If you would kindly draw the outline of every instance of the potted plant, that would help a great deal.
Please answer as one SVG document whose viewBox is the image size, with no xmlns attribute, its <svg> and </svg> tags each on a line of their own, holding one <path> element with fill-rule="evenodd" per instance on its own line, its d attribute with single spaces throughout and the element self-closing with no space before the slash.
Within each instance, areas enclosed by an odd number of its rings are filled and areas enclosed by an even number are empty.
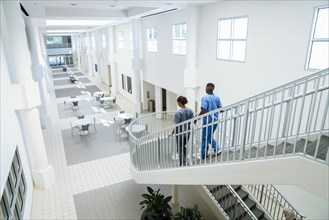
<svg viewBox="0 0 329 220">
<path fill-rule="evenodd" d="M 141 210 L 144 209 L 143 213 L 141 217 L 141 220 L 170 220 L 171 212 L 171 208 L 169 205 L 169 201 L 171 200 L 172 196 L 165 197 L 165 196 L 159 193 L 160 189 L 156 190 L 155 192 L 151 187 L 147 187 L 148 194 L 142 194 L 143 199 L 140 203 L 139 205 L 142 205 Z"/>
<path fill-rule="evenodd" d="M 194 208 L 187 208 L 181 207 L 179 212 L 172 218 L 175 220 L 202 220 L 202 216 L 200 211 L 198 210 L 198 206 L 196 205 L 195 204 Z"/>
</svg>

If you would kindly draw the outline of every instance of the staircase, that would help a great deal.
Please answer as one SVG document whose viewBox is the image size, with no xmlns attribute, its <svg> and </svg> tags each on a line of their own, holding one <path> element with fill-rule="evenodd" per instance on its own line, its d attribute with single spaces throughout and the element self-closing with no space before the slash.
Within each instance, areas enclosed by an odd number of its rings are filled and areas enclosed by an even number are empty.
<svg viewBox="0 0 329 220">
<path fill-rule="evenodd" d="M 265 217 L 265 213 L 257 207 L 256 202 L 249 198 L 249 193 L 248 193 L 242 189 L 241 185 L 220 185 L 218 186 L 206 186 L 209 191 L 214 197 L 218 203 L 219 203 L 223 210 L 229 218 L 229 219 L 236 220 L 242 219 L 247 220 L 257 219 L 262 220 L 269 220 Z"/>
<path fill-rule="evenodd" d="M 328 178 L 322 178 L 327 176 L 329 171 L 329 110 L 329 71 L 326 69 L 241 101 L 193 119 L 174 125 L 173 120 L 174 112 L 157 112 L 135 119 L 128 128 L 129 133 L 131 168 L 133 178 L 138 183 L 161 184 L 181 184 L 210 185 L 210 190 L 212 195 L 227 214 L 227 219 L 268 219 L 273 218 L 273 213 L 263 211 L 259 202 L 254 203 L 241 185 L 246 184 L 252 185 L 259 184 L 275 184 L 294 185 L 328 201 Z M 187 166 L 179 167 L 176 141 L 176 135 L 169 136 L 176 127 L 183 127 L 187 123 L 191 125 L 189 130 L 184 132 L 189 134 L 189 140 L 186 146 Z M 221 154 L 213 154 L 209 149 L 207 159 L 201 159 L 200 155 L 203 132 L 216 125 L 218 127 L 212 136 L 217 143 L 217 150 L 221 149 Z M 218 121 L 213 121 L 203 124 L 203 118 L 208 117 L 213 117 L 218 115 Z M 283 219 L 282 214 L 274 219 Z M 313 179 L 321 180 L 309 183 Z M 281 209 L 286 206 L 279 203 Z M 137 133 L 130 128 L 134 125 L 134 129 Z M 228 184 L 241 184 L 232 186 Z M 215 173 L 221 175 L 210 175 Z"/>
</svg>

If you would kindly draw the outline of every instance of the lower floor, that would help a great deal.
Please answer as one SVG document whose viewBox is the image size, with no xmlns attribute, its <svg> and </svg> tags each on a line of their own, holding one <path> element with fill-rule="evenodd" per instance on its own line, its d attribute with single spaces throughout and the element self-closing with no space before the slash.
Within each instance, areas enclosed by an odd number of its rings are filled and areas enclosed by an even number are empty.
<svg viewBox="0 0 329 220">
<path fill-rule="evenodd" d="M 43 134 L 49 163 L 54 167 L 56 183 L 47 190 L 34 189 L 32 205 L 31 219 L 140 219 L 141 213 L 139 203 L 142 199 L 141 194 L 146 192 L 146 185 L 140 185 L 135 183 L 130 174 L 130 161 L 128 140 L 118 136 L 114 128 L 108 122 L 116 116 L 119 110 L 134 113 L 134 105 L 119 94 L 111 95 L 116 97 L 117 103 L 109 108 L 104 108 L 91 97 L 95 91 L 108 91 L 108 86 L 88 77 L 76 68 L 72 67 L 70 69 L 78 79 L 75 83 L 70 82 L 67 73 L 61 68 L 54 68 L 50 77 L 50 100 L 48 108 L 52 125 L 43 130 Z M 206 219 L 211 219 L 215 218 L 206 204 L 195 192 L 195 186 L 179 186 L 179 205 L 185 207 L 193 207 L 196 203 Z M 70 124 L 81 114 L 86 118 L 94 118 L 95 126 L 90 126 L 88 135 L 81 135 L 72 129 Z M 64 104 L 72 96 L 79 98 L 78 109 L 67 108 Z M 168 196 L 172 194 L 172 185 L 157 185 L 152 188 L 161 188 L 160 192 Z"/>
</svg>

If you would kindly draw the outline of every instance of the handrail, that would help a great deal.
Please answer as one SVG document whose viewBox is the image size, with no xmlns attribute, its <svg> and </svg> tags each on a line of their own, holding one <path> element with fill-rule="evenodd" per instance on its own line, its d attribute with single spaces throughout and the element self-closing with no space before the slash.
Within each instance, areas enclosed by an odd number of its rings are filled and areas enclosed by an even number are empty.
<svg viewBox="0 0 329 220">
<path fill-rule="evenodd" d="M 224 212 L 229 219 L 237 219 L 235 218 L 240 216 L 236 216 L 241 210 L 241 208 L 246 212 L 251 219 L 256 220 L 258 219 L 241 198 L 230 185 L 224 185 L 225 188 L 224 188 L 220 190 L 216 190 L 215 192 L 211 192 L 211 188 L 212 189 L 220 186 L 209 185 L 203 186 L 205 187 L 207 192 L 214 197 L 214 202 L 221 207 L 221 211 Z M 227 199 L 223 199 L 223 197 L 228 197 L 227 193 L 228 193 L 234 197 L 232 198 Z M 228 209 L 231 204 L 232 206 L 229 213 L 226 213 L 225 210 L 227 207 Z M 233 202 L 232 201 L 233 198 Z"/>
<path fill-rule="evenodd" d="M 130 124 L 142 132 L 135 132 L 128 128 L 130 136 L 131 160 L 133 165 L 137 171 L 178 167 L 177 144 L 178 138 L 188 137 L 186 157 L 187 159 L 186 166 L 206 165 L 217 163 L 236 162 L 250 160 L 255 160 L 296 155 L 303 156 L 321 163 L 328 163 L 328 159 L 320 153 L 319 145 L 321 134 L 328 134 L 329 126 L 326 119 L 328 113 L 329 97 L 329 75 L 327 69 L 265 92 L 242 101 L 202 115 L 176 125 L 173 123 L 174 112 L 156 112 L 136 119 Z M 204 141 L 202 135 L 207 136 L 211 130 L 215 130 L 212 140 L 205 140 L 210 144 L 217 142 L 216 149 L 202 147 Z M 173 136 L 169 136 L 174 128 L 184 126 L 189 128 Z M 211 155 L 211 150 L 222 151 L 221 155 Z M 309 142 L 317 140 L 316 146 L 308 147 Z M 218 121 L 207 118 L 218 117 Z M 202 160 L 205 156 L 209 156 L 207 160 Z M 180 155 L 184 155 L 183 148 Z"/>
<path fill-rule="evenodd" d="M 287 208 L 293 211 L 296 217 L 296 219 L 300 219 L 301 220 L 305 218 L 306 218 L 306 216 L 297 211 L 284 197 L 273 185 L 244 185 L 247 190 L 253 195 L 262 206 L 269 214 L 274 219 L 283 219 L 283 211 L 286 207 Z"/>
</svg>

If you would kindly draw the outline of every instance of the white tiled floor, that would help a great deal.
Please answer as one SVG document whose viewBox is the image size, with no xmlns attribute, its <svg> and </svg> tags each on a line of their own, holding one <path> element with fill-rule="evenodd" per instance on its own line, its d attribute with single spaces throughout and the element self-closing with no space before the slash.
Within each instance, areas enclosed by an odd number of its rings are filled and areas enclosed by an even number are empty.
<svg viewBox="0 0 329 220">
<path fill-rule="evenodd" d="M 44 191 L 34 188 L 31 219 L 77 219 L 74 203 L 73 195 L 79 193 L 88 191 L 112 184 L 131 179 L 129 168 L 129 155 L 128 153 L 102 159 L 75 165 L 68 167 L 66 163 L 64 148 L 61 136 L 61 129 L 69 128 L 69 119 L 60 120 L 58 116 L 57 103 L 62 102 L 62 99 L 56 99 L 54 95 L 54 88 L 67 88 L 73 86 L 69 85 L 66 87 L 60 86 L 56 87 L 52 87 L 49 95 L 51 100 L 48 107 L 49 112 L 51 119 L 51 126 L 43 130 L 44 137 L 49 163 L 53 166 L 55 174 L 56 182 L 50 189 Z M 134 108 L 129 102 L 123 103 L 124 99 L 120 98 L 117 103 L 126 109 L 127 112 Z M 116 111 L 104 114 L 95 114 L 96 119 L 105 118 L 109 119 L 116 115 Z M 106 90 L 108 86 L 94 83 L 100 88 Z"/>
</svg>

